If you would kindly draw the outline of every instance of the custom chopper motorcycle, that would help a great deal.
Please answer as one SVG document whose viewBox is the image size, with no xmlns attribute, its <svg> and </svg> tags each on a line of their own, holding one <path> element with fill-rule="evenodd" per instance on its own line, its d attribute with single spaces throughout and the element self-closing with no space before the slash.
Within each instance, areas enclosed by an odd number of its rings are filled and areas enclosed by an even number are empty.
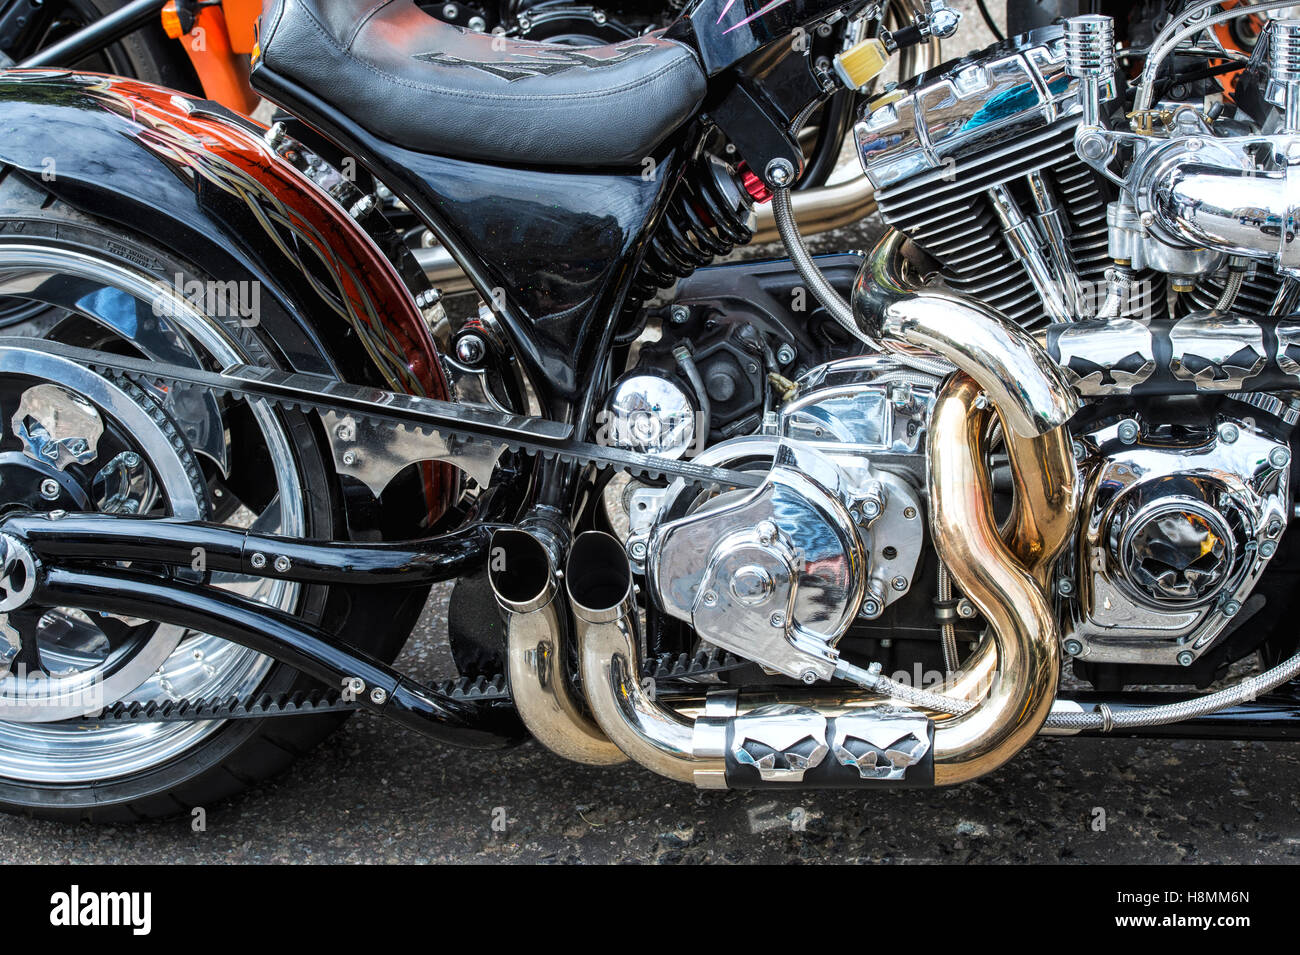
<svg viewBox="0 0 1300 955">
<path fill-rule="evenodd" d="M 135 818 L 206 802 L 274 773 L 355 709 L 374 711 L 448 744 L 491 750 L 533 737 L 562 757 L 597 766 L 631 761 L 698 787 L 917 787 L 958 784 L 998 769 L 1041 733 L 1292 738 L 1298 730 L 1292 430 L 1300 413 L 1296 162 L 1300 162 L 1300 21 L 1275 20 L 1250 56 L 1223 47 L 1214 27 L 1284 5 L 1186 5 L 1143 48 L 1116 47 L 1111 19 L 1088 14 L 1017 37 L 884 90 L 861 110 L 854 140 L 888 230 L 873 252 L 810 256 L 793 217 L 791 191 L 807 166 L 798 131 L 827 96 L 864 87 L 894 53 L 955 31 L 958 17 L 941 3 L 818 64 L 799 38 L 820 24 L 872 11 L 819 0 L 697 0 L 665 30 L 584 49 L 476 34 L 438 21 L 407 0 L 279 0 L 263 14 L 253 85 L 332 144 L 331 157 L 211 104 L 131 79 L 35 68 L 0 75 L 0 295 L 30 310 L 0 341 L 0 652 L 0 800 L 10 809 L 58 817 Z M 350 159 L 416 212 L 453 255 L 482 298 L 476 315 L 451 314 L 369 192 L 342 170 Z M 434 582 L 452 582 L 448 640 L 460 678 L 427 686 L 392 666 Z M 790 259 L 718 263 L 751 238 L 755 206 L 770 202 Z"/>
</svg>

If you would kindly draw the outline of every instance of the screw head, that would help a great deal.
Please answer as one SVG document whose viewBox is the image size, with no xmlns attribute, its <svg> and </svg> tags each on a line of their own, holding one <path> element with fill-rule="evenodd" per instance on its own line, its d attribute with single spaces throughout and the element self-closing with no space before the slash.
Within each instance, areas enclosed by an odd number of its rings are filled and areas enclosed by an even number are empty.
<svg viewBox="0 0 1300 955">
<path fill-rule="evenodd" d="M 973 618 L 976 613 L 976 609 L 972 603 L 967 598 L 963 598 L 958 602 L 957 609 L 958 616 L 965 619 Z"/>
<path fill-rule="evenodd" d="M 1275 468 L 1282 469 L 1288 465 L 1290 457 L 1289 448 L 1278 446 L 1270 450 L 1268 458 L 1270 464 Z"/>
<path fill-rule="evenodd" d="M 1221 425 L 1219 429 L 1219 438 L 1225 443 L 1231 444 L 1238 440 L 1240 433 L 1236 425 L 1228 422 Z"/>
<path fill-rule="evenodd" d="M 340 424 L 336 429 L 336 436 L 340 441 L 349 442 L 355 440 L 356 434 L 355 429 L 351 423 L 346 422 Z"/>
<path fill-rule="evenodd" d="M 787 365 L 795 359 L 796 355 L 794 348 L 787 343 L 783 343 L 777 350 L 776 357 L 779 364 L 783 365 Z"/>
<path fill-rule="evenodd" d="M 357 460 L 357 455 L 353 450 L 348 450 L 342 456 L 342 460 L 345 465 L 354 466 Z"/>
<path fill-rule="evenodd" d="M 41 496 L 46 500 L 53 501 L 59 498 L 61 491 L 60 485 L 53 478 L 46 478 L 41 482 L 40 489 Z"/>
<path fill-rule="evenodd" d="M 254 552 L 250 558 L 250 563 L 253 568 L 257 569 L 261 569 L 265 567 L 267 563 L 267 558 L 265 554 L 258 552 Z"/>
<path fill-rule="evenodd" d="M 785 613 L 777 612 L 772 614 L 769 621 L 771 625 L 776 628 L 784 628 L 786 623 Z"/>
<path fill-rule="evenodd" d="M 769 183 L 777 188 L 784 188 L 790 185 L 794 179 L 794 168 L 788 159 L 778 158 L 772 160 L 767 166 L 765 170 L 766 177 Z"/>
<path fill-rule="evenodd" d="M 875 618 L 880 614 L 881 610 L 879 602 L 874 598 L 865 598 L 860 609 L 860 615 L 866 618 Z"/>
<path fill-rule="evenodd" d="M 1264 540 L 1259 547 L 1259 552 L 1262 557 L 1269 558 L 1273 556 L 1277 548 L 1276 542 L 1272 540 Z"/>
<path fill-rule="evenodd" d="M 371 701 L 376 705 L 381 705 L 386 701 L 387 697 L 386 691 L 380 687 L 373 687 L 369 694 Z"/>
<path fill-rule="evenodd" d="M 1138 423 L 1131 419 L 1127 419 L 1119 423 L 1117 430 L 1117 434 L 1120 441 L 1125 444 L 1132 444 L 1137 441 L 1140 431 Z"/>
<path fill-rule="evenodd" d="M 134 468 L 140 465 L 141 461 L 141 456 L 137 453 L 132 451 L 126 453 L 123 457 L 123 463 L 129 468 Z"/>
<path fill-rule="evenodd" d="M 1271 537 L 1276 537 L 1280 536 L 1284 528 L 1282 521 L 1274 518 L 1267 527 L 1266 532 Z"/>
<path fill-rule="evenodd" d="M 863 501 L 861 508 L 861 512 L 864 518 L 871 519 L 878 517 L 881 512 L 881 505 L 879 501 L 875 499 L 870 498 Z"/>
<path fill-rule="evenodd" d="M 1223 614 L 1228 617 L 1234 616 L 1240 611 L 1241 607 L 1240 603 L 1235 600 L 1229 600 L 1223 604 L 1221 609 Z"/>
<path fill-rule="evenodd" d="M 467 23 L 468 30 L 469 29 L 476 32 L 482 32 L 486 27 L 486 22 L 482 17 L 474 16 L 469 19 Z"/>
<path fill-rule="evenodd" d="M 1064 649 L 1065 653 L 1071 656 L 1079 656 L 1083 651 L 1083 644 L 1078 639 L 1067 639 L 1064 644 Z"/>
<path fill-rule="evenodd" d="M 901 576 L 895 576 L 891 581 L 891 586 L 895 591 L 902 592 L 907 590 L 908 586 L 908 581 L 905 577 Z"/>
<path fill-rule="evenodd" d="M 274 569 L 280 573 L 286 573 L 291 567 L 291 560 L 287 557 L 282 555 L 276 557 L 274 561 Z"/>
<path fill-rule="evenodd" d="M 686 323 L 690 317 L 690 311 L 686 306 L 680 305 L 673 305 L 670 310 L 670 321 L 674 324 L 680 325 Z"/>
<path fill-rule="evenodd" d="M 800 676 L 800 678 L 805 684 L 810 685 L 814 684 L 817 680 L 817 675 L 813 670 L 809 669 L 803 671 Z"/>
<path fill-rule="evenodd" d="M 715 606 L 718 599 L 716 592 L 709 590 L 702 595 L 702 601 L 705 606 Z"/>
<path fill-rule="evenodd" d="M 1177 655 L 1177 661 L 1180 666 L 1187 667 L 1192 665 L 1195 661 L 1195 655 L 1190 651 L 1184 650 Z"/>
<path fill-rule="evenodd" d="M 449 3 L 444 5 L 442 12 L 444 16 L 450 19 L 454 19 L 458 13 L 458 7 L 454 4 Z"/>
<path fill-rule="evenodd" d="M 644 559 L 647 553 L 647 546 L 645 541 L 638 540 L 631 543 L 629 547 L 630 556 L 635 560 L 639 561 Z"/>
<path fill-rule="evenodd" d="M 346 682 L 346 689 L 350 692 L 355 695 L 362 693 L 365 689 L 365 682 L 359 677 L 349 677 Z"/>
<path fill-rule="evenodd" d="M 916 518 L 918 513 L 917 508 L 909 506 L 903 510 L 903 515 L 905 519 L 911 520 Z"/>
<path fill-rule="evenodd" d="M 1074 592 L 1074 585 L 1072 581 L 1066 578 L 1063 578 L 1058 581 L 1057 588 L 1058 593 L 1062 595 L 1067 596 Z"/>
<path fill-rule="evenodd" d="M 1087 450 L 1082 441 L 1076 439 L 1072 441 L 1072 454 L 1076 462 L 1084 460 L 1087 455 Z"/>
</svg>

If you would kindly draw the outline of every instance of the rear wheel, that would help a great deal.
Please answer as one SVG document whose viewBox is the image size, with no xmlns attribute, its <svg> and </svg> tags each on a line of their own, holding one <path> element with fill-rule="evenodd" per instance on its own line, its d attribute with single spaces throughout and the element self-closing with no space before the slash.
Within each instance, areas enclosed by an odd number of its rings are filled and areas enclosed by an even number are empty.
<svg viewBox="0 0 1300 955">
<path fill-rule="evenodd" d="M 104 701 L 246 697 L 314 688 L 317 683 L 262 655 L 212 637 L 146 621 L 50 608 L 37 621 L 9 619 L 0 628 L 0 807 L 60 818 L 126 819 L 165 814 L 224 797 L 282 769 L 336 725 L 338 717 L 85 726 L 68 722 L 70 689 L 100 687 Z M 335 481 L 314 422 L 303 414 L 186 391 L 153 392 L 64 363 L 41 360 L 13 345 L 0 349 L 0 509 L 101 511 L 206 519 L 299 538 L 329 538 L 342 533 Z M 257 285 L 213 277 L 122 228 L 81 215 L 14 174 L 0 182 L 0 295 L 34 306 L 35 316 L 5 330 L 5 335 L 37 336 L 154 359 L 216 369 L 231 363 L 278 366 L 277 349 L 256 323 Z M 423 604 L 422 590 L 387 596 L 388 631 L 361 630 L 372 594 L 228 575 L 216 584 L 324 627 L 390 660 L 409 632 Z"/>
</svg>

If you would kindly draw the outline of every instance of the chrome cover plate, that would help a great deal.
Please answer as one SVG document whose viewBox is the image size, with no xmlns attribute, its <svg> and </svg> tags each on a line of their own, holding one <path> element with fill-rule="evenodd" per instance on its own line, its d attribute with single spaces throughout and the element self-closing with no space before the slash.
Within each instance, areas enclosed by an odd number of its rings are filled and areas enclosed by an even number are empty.
<svg viewBox="0 0 1300 955">
<path fill-rule="evenodd" d="M 1077 81 L 1064 73 L 1064 40 L 1059 28 L 1048 28 L 1014 39 L 901 84 L 898 98 L 872 109 L 855 127 L 855 140 L 865 173 L 879 190 L 928 170 L 952 168 L 958 154 L 1013 140 L 1026 129 L 1037 130 L 1064 117 L 1081 113 Z"/>
<path fill-rule="evenodd" d="M 1276 549 L 1289 517 L 1290 454 L 1286 443 L 1269 436 L 1246 419 L 1220 415 L 1215 429 L 1196 437 L 1164 438 L 1150 436 L 1138 418 L 1119 421 L 1080 437 L 1086 458 L 1080 469 L 1086 478 L 1076 562 L 1077 586 L 1063 599 L 1063 633 L 1067 651 L 1086 661 L 1189 666 L 1215 643 L 1244 605 Z"/>
</svg>

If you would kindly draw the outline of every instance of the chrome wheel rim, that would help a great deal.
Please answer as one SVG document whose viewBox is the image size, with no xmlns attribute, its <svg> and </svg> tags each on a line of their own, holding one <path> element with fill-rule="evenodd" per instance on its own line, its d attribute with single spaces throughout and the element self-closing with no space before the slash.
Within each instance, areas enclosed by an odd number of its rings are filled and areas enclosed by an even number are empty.
<svg viewBox="0 0 1300 955">
<path fill-rule="evenodd" d="M 0 242 L 0 296 L 22 296 L 88 320 L 147 357 L 195 365 L 202 357 L 219 366 L 260 359 L 252 342 L 240 341 L 220 319 L 208 316 L 177 288 L 122 264 L 54 245 Z M 115 778 L 157 767 L 187 752 L 219 730 L 222 721 L 98 725 L 0 720 L 0 777 L 23 782 L 70 785 Z M 170 699 L 248 697 L 264 681 L 273 663 L 270 658 L 214 637 L 159 626 L 159 641 L 149 641 L 158 658 L 145 657 L 133 676 L 120 678 L 104 702 Z M 229 522 L 267 533 L 302 537 L 307 531 L 302 489 L 291 439 L 271 408 L 258 401 L 248 406 L 271 463 L 277 492 L 259 514 L 244 509 Z M 211 419 L 215 405 L 194 395 L 160 395 L 195 450 L 223 470 L 226 465 L 224 429 Z M 215 585 L 290 612 L 298 605 L 300 586 L 286 582 L 214 574 Z M 176 516 L 186 517 L 185 497 L 177 487 L 167 489 L 182 504 Z M 121 688 L 139 676 L 145 677 L 136 687 Z M 215 447 L 214 434 L 220 436 L 222 448 Z"/>
</svg>

